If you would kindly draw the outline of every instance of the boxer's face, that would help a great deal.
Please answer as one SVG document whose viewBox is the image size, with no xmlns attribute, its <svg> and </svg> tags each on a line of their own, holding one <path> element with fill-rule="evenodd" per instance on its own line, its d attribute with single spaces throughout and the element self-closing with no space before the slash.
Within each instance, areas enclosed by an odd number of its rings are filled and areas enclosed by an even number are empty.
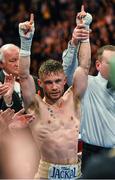
<svg viewBox="0 0 115 180">
<path fill-rule="evenodd" d="M 66 78 L 63 72 L 52 72 L 47 75 L 44 75 L 41 82 L 41 87 L 43 88 L 44 94 L 46 98 L 47 99 L 48 99 L 53 103 L 55 103 L 63 94 L 64 90 L 64 86 L 66 82 Z"/>
</svg>

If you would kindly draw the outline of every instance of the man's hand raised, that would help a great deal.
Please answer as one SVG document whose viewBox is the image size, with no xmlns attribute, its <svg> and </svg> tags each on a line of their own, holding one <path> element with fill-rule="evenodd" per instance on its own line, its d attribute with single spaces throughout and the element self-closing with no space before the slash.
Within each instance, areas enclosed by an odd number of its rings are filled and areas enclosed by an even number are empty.
<svg viewBox="0 0 115 180">
<path fill-rule="evenodd" d="M 25 21 L 25 22 L 19 24 L 19 31 L 20 37 L 23 37 L 31 39 L 33 37 L 35 29 L 34 26 L 34 16 L 32 13 L 30 16 L 30 20 L 29 21 Z"/>
<path fill-rule="evenodd" d="M 34 15 L 32 14 L 30 15 L 30 19 L 29 21 L 25 21 L 25 22 L 19 24 L 19 33 L 21 41 L 21 46 L 20 55 L 23 56 L 29 56 L 31 53 L 31 49 L 32 41 L 35 29 L 34 24 Z"/>
<path fill-rule="evenodd" d="M 84 5 L 81 6 L 81 11 L 77 14 L 76 21 L 77 24 L 83 24 L 83 17 L 84 19 L 87 14 L 84 9 Z M 79 22 L 78 23 L 78 21 L 79 21 Z"/>
<path fill-rule="evenodd" d="M 89 27 L 92 21 L 92 15 L 88 13 L 86 13 L 84 9 L 84 5 L 82 5 L 81 8 L 81 12 L 78 13 L 76 17 L 76 23 L 77 25 L 82 24 L 84 25 L 86 29 L 89 29 Z"/>
</svg>

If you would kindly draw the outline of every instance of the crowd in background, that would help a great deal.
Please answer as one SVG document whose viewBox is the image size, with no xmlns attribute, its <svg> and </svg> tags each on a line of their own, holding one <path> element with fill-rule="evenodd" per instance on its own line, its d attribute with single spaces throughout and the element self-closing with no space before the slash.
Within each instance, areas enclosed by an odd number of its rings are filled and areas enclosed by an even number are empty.
<svg viewBox="0 0 115 180">
<path fill-rule="evenodd" d="M 0 46 L 7 43 L 13 43 L 19 46 L 20 42 L 18 31 L 18 24 L 24 21 L 29 19 L 30 13 L 34 13 L 35 17 L 35 23 L 36 31 L 34 37 L 32 51 L 31 59 L 32 57 L 31 72 L 33 75 L 37 75 L 40 64 L 45 60 L 49 58 L 53 58 L 57 60 L 62 61 L 62 53 L 67 47 L 68 42 L 71 38 L 72 31 L 76 25 L 75 22 L 76 15 L 80 10 L 81 5 L 84 4 L 86 12 L 92 13 L 93 18 L 93 22 L 91 28 L 93 32 L 91 36 L 92 60 L 92 64 L 90 74 L 95 74 L 96 72 L 94 67 L 96 56 L 97 48 L 103 45 L 110 44 L 115 45 L 114 41 L 115 39 L 115 0 L 56 0 L 15 0 L 17 1 L 11 0 L 0 0 Z"/>
</svg>

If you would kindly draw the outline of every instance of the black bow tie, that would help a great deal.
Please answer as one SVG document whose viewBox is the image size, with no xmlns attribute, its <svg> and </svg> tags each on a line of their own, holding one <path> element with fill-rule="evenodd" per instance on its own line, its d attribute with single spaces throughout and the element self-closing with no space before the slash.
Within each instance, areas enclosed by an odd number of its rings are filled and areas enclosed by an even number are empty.
<svg viewBox="0 0 115 180">
<path fill-rule="evenodd" d="M 108 81 L 107 85 L 107 89 L 111 88 L 112 87 L 110 82 Z"/>
<path fill-rule="evenodd" d="M 110 82 L 109 80 L 106 87 L 107 87 L 107 89 L 115 90 L 115 89 Z"/>
</svg>

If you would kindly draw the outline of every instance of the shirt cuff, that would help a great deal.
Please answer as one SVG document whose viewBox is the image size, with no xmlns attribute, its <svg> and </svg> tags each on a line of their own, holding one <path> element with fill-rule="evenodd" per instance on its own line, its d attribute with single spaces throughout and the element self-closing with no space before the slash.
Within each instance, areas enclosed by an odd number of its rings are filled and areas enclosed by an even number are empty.
<svg viewBox="0 0 115 180">
<path fill-rule="evenodd" d="M 77 47 L 75 45 L 71 43 L 71 39 L 68 43 L 68 48 L 72 48 L 75 49 Z"/>
<path fill-rule="evenodd" d="M 12 107 L 13 103 L 13 102 L 12 100 L 11 104 L 9 104 L 5 103 L 7 107 Z"/>
</svg>

